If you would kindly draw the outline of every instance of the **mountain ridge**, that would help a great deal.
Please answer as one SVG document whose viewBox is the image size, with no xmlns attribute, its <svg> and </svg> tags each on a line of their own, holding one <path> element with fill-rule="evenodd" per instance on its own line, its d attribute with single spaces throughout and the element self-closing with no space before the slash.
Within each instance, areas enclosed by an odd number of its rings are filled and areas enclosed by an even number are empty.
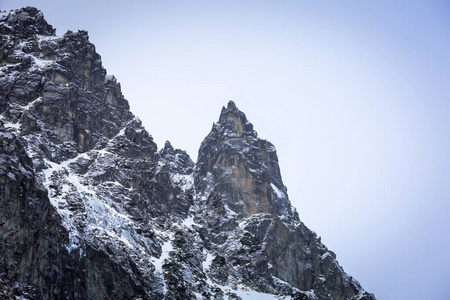
<svg viewBox="0 0 450 300">
<path fill-rule="evenodd" d="M 107 75 L 99 56 L 85 31 L 69 32 L 59 37 L 36 8 L 28 7 L 0 15 L 0 31 L 2 35 L 0 74 L 2 159 L 5 163 L 0 171 L 2 208 L 0 216 L 2 243 L 0 247 L 2 273 L 0 277 L 0 295 L 42 299 L 228 299 L 262 297 L 302 299 L 375 299 L 365 292 L 356 280 L 346 274 L 335 260 L 336 256 L 321 243 L 319 238 L 302 223 L 290 202 L 282 180 L 275 148 L 270 142 L 260 139 L 243 112 L 231 101 L 222 109 L 219 119 L 201 145 L 196 164 L 184 151 L 173 148 L 169 141 L 159 150 L 148 132 L 131 112 L 115 78 Z"/>
</svg>

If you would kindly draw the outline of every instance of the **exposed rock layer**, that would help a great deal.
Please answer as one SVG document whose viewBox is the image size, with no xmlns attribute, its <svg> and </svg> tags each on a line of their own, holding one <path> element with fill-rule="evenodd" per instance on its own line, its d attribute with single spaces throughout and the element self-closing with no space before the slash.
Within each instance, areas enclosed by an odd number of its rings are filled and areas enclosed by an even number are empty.
<svg viewBox="0 0 450 300">
<path fill-rule="evenodd" d="M 107 75 L 100 58 L 85 31 L 69 32 L 59 38 L 37 9 L 31 7 L 0 14 L 1 47 L 0 79 L 0 297 L 24 296 L 33 299 L 230 299 L 265 293 L 299 299 L 375 299 L 362 289 L 358 282 L 344 272 L 337 262 L 335 254 L 327 249 L 316 235 L 300 222 L 297 212 L 291 205 L 280 173 L 276 151 L 272 144 L 259 138 L 252 125 L 232 101 L 222 110 L 219 120 L 201 145 L 197 163 L 193 162 L 185 152 L 174 148 L 169 142 L 159 152 L 152 138 L 131 112 L 115 78 Z"/>
</svg>

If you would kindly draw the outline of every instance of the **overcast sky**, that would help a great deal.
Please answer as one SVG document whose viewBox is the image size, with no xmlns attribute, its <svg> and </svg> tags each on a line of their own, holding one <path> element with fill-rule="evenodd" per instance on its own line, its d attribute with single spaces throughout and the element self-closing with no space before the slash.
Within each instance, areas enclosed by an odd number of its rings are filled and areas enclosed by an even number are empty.
<svg viewBox="0 0 450 300">
<path fill-rule="evenodd" d="M 344 269 L 380 300 L 448 300 L 450 293 L 450 81 L 450 4 L 447 0 L 409 1 L 102 1 L 44 1 L 1 0 L 0 9 L 9 9 L 29 5 L 39 7 L 60 36 L 68 30 L 86 29 L 102 58 L 104 67 L 121 82 L 123 93 L 130 103 L 132 111 L 141 119 L 160 147 L 169 139 L 176 148 L 185 149 L 195 161 L 201 142 L 218 118 L 222 107 L 232 98 L 254 125 L 260 137 L 271 141 L 277 148 L 283 178 L 291 200 L 298 210 L 302 221 L 321 236 L 324 243 L 335 252 Z"/>
</svg>

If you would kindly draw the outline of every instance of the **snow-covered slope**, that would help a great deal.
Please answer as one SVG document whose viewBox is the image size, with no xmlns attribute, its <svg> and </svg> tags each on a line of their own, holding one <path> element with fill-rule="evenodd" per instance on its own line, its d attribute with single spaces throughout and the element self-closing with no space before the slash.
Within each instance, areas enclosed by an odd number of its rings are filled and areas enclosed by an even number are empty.
<svg viewBox="0 0 450 300">
<path fill-rule="evenodd" d="M 185 152 L 174 148 L 168 141 L 159 152 L 151 136 L 131 112 L 115 78 L 107 74 L 85 31 L 69 32 L 59 37 L 37 9 L 29 7 L 0 14 L 0 30 L 2 42 L 0 49 L 0 145 L 2 150 L 0 158 L 0 296 L 39 299 L 275 299 L 374 299 L 362 289 L 356 281 L 342 270 L 334 256 L 299 219 L 297 212 L 290 204 L 282 179 L 274 146 L 258 137 L 251 124 L 232 101 L 222 110 L 219 120 L 200 147 L 198 163 L 194 164 Z"/>
</svg>

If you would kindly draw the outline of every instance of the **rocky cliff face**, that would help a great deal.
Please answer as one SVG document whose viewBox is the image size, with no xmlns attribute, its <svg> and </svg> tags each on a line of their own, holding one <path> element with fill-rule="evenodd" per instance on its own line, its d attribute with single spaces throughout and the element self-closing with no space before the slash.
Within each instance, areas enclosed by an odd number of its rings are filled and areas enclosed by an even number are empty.
<svg viewBox="0 0 450 300">
<path fill-rule="evenodd" d="M 231 101 L 223 108 L 219 119 L 201 145 L 194 175 L 197 196 L 195 220 L 203 224 L 201 231 L 208 242 L 205 247 L 214 257 L 217 262 L 220 258 L 221 263 L 212 265 L 210 272 L 222 280 L 221 283 L 226 285 L 236 282 L 244 282 L 256 289 L 267 293 L 304 295 L 311 298 L 326 299 L 349 299 L 363 291 L 359 283 L 346 274 L 336 261 L 336 255 L 325 247 L 315 233 L 309 230 L 299 219 L 298 214 L 289 201 L 286 188 L 283 184 L 280 172 L 275 148 L 270 142 L 260 139 L 244 114 Z"/>
<path fill-rule="evenodd" d="M 275 148 L 270 142 L 258 138 L 257 134 L 252 125 L 247 119 L 244 113 L 238 110 L 234 102 L 230 101 L 227 108 L 223 108 L 218 123 L 214 125 L 210 133 L 205 139 L 200 147 L 195 176 L 198 197 L 206 199 L 213 193 L 218 195 L 226 207 L 241 217 L 247 217 L 251 215 L 261 213 L 286 216 L 292 219 L 298 218 L 288 199 L 281 177 Z"/>
<path fill-rule="evenodd" d="M 0 294 L 3 298 L 22 297 L 30 299 L 234 299 L 256 297 L 272 299 L 372 299 L 353 278 L 347 275 L 337 263 L 335 254 L 327 249 L 316 235 L 300 222 L 297 212 L 291 205 L 282 181 L 274 146 L 267 141 L 260 139 L 245 115 L 231 102 L 222 110 L 219 120 L 201 145 L 197 163 L 193 162 L 185 152 L 174 148 L 168 141 L 160 151 L 149 134 L 130 110 L 114 77 L 107 75 L 100 58 L 84 31 L 57 36 L 39 10 L 29 7 L 0 14 L 1 47 L 0 54 Z"/>
</svg>

